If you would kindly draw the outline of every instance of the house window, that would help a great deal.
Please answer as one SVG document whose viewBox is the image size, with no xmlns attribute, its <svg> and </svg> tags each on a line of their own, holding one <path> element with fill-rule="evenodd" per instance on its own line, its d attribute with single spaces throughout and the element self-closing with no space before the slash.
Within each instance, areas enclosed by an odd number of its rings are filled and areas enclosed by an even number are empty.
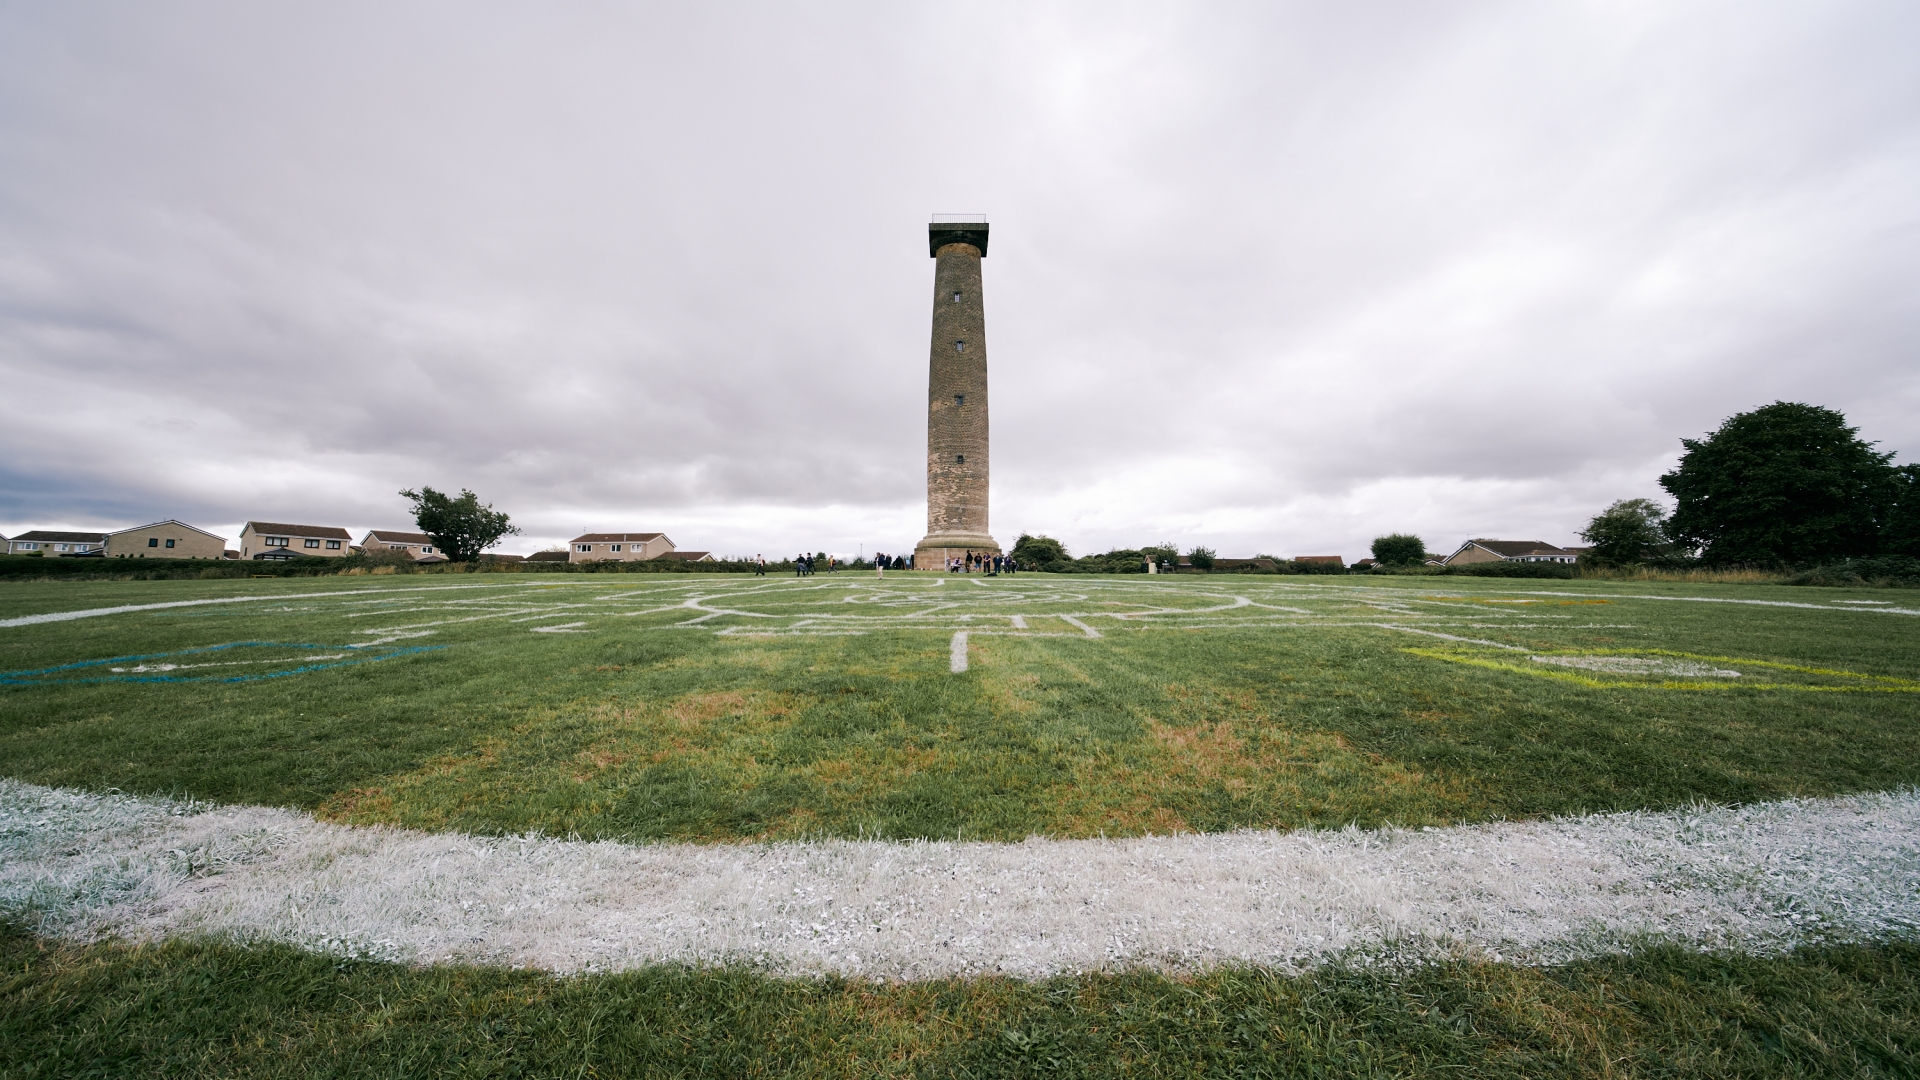
<svg viewBox="0 0 1920 1080">
<path fill-rule="evenodd" d="M 424 545 L 420 549 L 423 554 L 430 554 L 434 552 L 433 547 Z"/>
<path fill-rule="evenodd" d="M 956 463 L 960 464 L 964 464 L 965 460 L 963 453 L 962 455 L 956 455 Z"/>
<path fill-rule="evenodd" d="M 621 544 L 610 544 L 609 550 L 613 552 L 619 552 L 623 549 Z"/>
<path fill-rule="evenodd" d="M 590 552 L 593 547 L 589 544 L 580 544 L 576 546 L 576 550 L 580 552 Z"/>
<path fill-rule="evenodd" d="M 170 549 L 175 547 L 175 539 L 167 539 L 165 542 L 165 547 Z"/>
<path fill-rule="evenodd" d="M 965 402 L 965 394 L 958 394 L 954 396 L 954 402 L 956 406 L 964 406 Z"/>
<path fill-rule="evenodd" d="M 151 548 L 158 546 L 158 538 L 149 538 L 146 545 Z"/>
<path fill-rule="evenodd" d="M 337 540 L 330 540 L 326 542 L 326 548 L 334 550 L 340 549 L 341 545 L 341 542 Z"/>
<path fill-rule="evenodd" d="M 283 547 L 288 546 L 289 540 L 285 537 L 266 537 L 263 541 L 264 546 L 271 547 Z"/>
<path fill-rule="evenodd" d="M 306 548 L 317 548 L 321 545 L 318 539 L 303 539 L 303 546 Z"/>
<path fill-rule="evenodd" d="M 60 551 L 65 551 L 69 549 L 66 544 L 55 544 L 55 550 Z"/>
</svg>

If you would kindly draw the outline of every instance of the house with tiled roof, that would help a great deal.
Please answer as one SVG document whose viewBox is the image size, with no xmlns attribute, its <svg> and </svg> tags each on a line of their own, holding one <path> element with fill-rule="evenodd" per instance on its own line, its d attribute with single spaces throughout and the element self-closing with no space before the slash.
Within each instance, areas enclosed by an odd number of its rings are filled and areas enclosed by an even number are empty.
<svg viewBox="0 0 1920 1080">
<path fill-rule="evenodd" d="M 106 533 L 41 530 L 32 530 L 6 541 L 3 550 L 12 554 L 38 554 L 46 556 L 98 556 L 103 553 L 106 541 Z"/>
<path fill-rule="evenodd" d="M 1573 563 L 1577 561 L 1577 553 L 1539 541 L 1508 541 L 1489 539 L 1473 539 L 1465 542 L 1444 561 L 1448 565 L 1480 563 L 1499 561 L 1528 562 Z"/>
<path fill-rule="evenodd" d="M 676 546 L 662 532 L 645 533 L 590 533 L 575 537 L 570 543 L 569 561 L 577 563 L 606 560 L 631 561 L 659 558 L 673 551 Z"/>
<path fill-rule="evenodd" d="M 390 552 L 404 552 L 412 556 L 416 562 L 447 562 L 447 556 L 437 548 L 432 538 L 425 533 L 394 530 L 369 530 L 360 544 L 363 554 L 374 555 Z"/>
<path fill-rule="evenodd" d="M 226 554 L 226 539 L 175 519 L 107 533 L 104 549 L 107 557 L 124 558 L 223 559 Z"/>
<path fill-rule="evenodd" d="M 344 528 L 267 522 L 248 521 L 240 534 L 239 558 L 250 560 L 274 560 L 306 556 L 343 557 L 352 553 L 350 535 Z"/>
</svg>

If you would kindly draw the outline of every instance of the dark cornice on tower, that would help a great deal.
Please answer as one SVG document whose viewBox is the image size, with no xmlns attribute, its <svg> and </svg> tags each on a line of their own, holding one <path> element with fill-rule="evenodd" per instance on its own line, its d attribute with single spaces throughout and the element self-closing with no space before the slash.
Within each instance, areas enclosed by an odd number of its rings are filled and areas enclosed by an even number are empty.
<svg viewBox="0 0 1920 1080">
<path fill-rule="evenodd" d="M 948 244 L 957 243 L 969 244 L 977 248 L 983 258 L 987 255 L 988 233 L 988 224 L 984 222 L 952 223 L 939 222 L 929 224 L 929 257 L 936 257 L 940 248 Z"/>
</svg>

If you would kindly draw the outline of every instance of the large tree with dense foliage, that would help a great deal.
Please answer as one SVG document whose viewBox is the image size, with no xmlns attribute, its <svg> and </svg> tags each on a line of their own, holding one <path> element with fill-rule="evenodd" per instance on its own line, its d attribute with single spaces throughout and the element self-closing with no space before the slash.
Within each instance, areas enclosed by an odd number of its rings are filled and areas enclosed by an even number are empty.
<svg viewBox="0 0 1920 1080">
<path fill-rule="evenodd" d="M 1882 533 L 1881 553 L 1920 558 L 1920 465 L 1910 464 L 1895 469 L 1891 498 Z"/>
<path fill-rule="evenodd" d="M 1025 568 L 1038 568 L 1050 563 L 1065 562 L 1071 558 L 1062 542 L 1050 537 L 1021 534 L 1010 553 Z"/>
<path fill-rule="evenodd" d="M 1664 510 L 1651 500 L 1640 498 L 1617 501 L 1592 519 L 1580 535 L 1591 547 L 1586 559 L 1598 565 L 1628 565 L 1641 562 L 1661 553 L 1667 545 Z"/>
<path fill-rule="evenodd" d="M 1426 560 L 1426 552 L 1423 540 L 1415 535 L 1397 533 L 1375 538 L 1372 543 L 1371 552 L 1376 563 L 1386 566 L 1419 566 Z"/>
<path fill-rule="evenodd" d="M 1677 469 L 1660 477 L 1661 486 L 1677 500 L 1667 527 L 1667 534 L 1685 547 L 1697 549 L 1705 563 L 1811 563 L 1873 554 L 1878 547 L 1881 519 L 1890 504 L 1895 474 L 1889 463 L 1892 454 L 1877 453 L 1837 411 L 1799 403 L 1778 402 L 1731 418 L 1703 440 L 1682 439 L 1685 452 Z"/>
<path fill-rule="evenodd" d="M 413 512 L 417 524 L 452 561 L 472 561 L 505 536 L 520 533 L 506 513 L 494 511 L 490 504 L 482 505 L 472 491 L 463 489 L 457 498 L 424 486 L 418 492 L 406 490 L 399 493 L 413 502 Z"/>
</svg>

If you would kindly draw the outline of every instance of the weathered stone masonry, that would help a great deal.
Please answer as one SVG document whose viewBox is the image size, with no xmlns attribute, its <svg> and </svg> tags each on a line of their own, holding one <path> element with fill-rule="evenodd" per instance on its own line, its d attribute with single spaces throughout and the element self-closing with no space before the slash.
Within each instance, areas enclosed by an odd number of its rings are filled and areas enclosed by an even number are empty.
<svg viewBox="0 0 1920 1080">
<path fill-rule="evenodd" d="M 966 552 L 997 552 L 1001 549 L 989 534 L 989 458 L 988 387 L 981 264 L 986 252 L 988 225 L 981 223 L 935 223 L 929 226 L 929 246 L 936 265 L 929 372 L 927 478 L 928 500 L 927 536 L 916 546 L 915 566 L 933 569 Z"/>
</svg>

